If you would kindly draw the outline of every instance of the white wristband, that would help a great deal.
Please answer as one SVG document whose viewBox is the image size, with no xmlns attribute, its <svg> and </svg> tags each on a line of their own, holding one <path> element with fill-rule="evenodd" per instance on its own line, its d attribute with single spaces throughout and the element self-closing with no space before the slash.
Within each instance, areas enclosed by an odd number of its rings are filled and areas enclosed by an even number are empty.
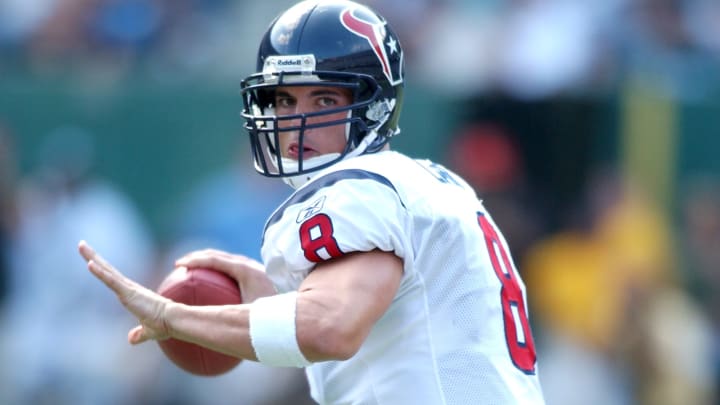
<svg viewBox="0 0 720 405">
<path fill-rule="evenodd" d="M 305 367 L 311 364 L 302 353 L 297 342 L 295 320 L 297 292 L 291 292 L 258 299 L 252 303 L 249 316 L 249 326 L 251 343 L 259 362 L 270 366 L 283 367 Z"/>
</svg>

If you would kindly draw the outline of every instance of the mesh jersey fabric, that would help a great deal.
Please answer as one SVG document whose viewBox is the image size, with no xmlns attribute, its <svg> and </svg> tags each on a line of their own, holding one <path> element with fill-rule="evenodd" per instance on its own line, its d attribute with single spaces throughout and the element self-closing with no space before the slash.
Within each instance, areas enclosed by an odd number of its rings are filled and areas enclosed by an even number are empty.
<svg viewBox="0 0 720 405">
<path fill-rule="evenodd" d="M 349 360 L 316 363 L 306 369 L 313 399 L 322 404 L 390 405 L 407 404 L 543 404 L 536 366 L 531 373 L 520 369 L 512 362 L 506 337 L 501 298 L 502 285 L 494 270 L 483 233 L 478 224 L 478 215 L 484 216 L 496 229 L 504 249 L 508 246 L 472 188 L 456 175 L 441 166 L 426 160 L 415 160 L 393 150 L 347 159 L 324 170 L 288 198 L 268 220 L 263 237 L 262 255 L 268 275 L 280 292 L 295 290 L 316 264 L 307 257 L 326 259 L 337 253 L 315 244 L 309 254 L 300 237 L 302 224 L 318 215 L 323 215 L 332 225 L 330 229 L 310 229 L 310 238 L 320 238 L 322 232 L 330 232 L 341 253 L 378 249 L 393 252 L 404 262 L 402 281 L 389 309 L 375 325 L 357 354 Z M 524 299 L 525 288 L 519 275 L 515 274 Z"/>
</svg>

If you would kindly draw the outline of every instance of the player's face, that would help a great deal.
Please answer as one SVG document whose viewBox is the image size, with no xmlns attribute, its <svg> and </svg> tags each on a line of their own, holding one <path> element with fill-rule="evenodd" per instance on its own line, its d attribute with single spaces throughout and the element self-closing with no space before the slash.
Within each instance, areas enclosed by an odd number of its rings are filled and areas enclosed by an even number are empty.
<svg viewBox="0 0 720 405">
<path fill-rule="evenodd" d="M 276 88 L 275 109 L 277 116 L 318 112 L 339 107 L 350 105 L 352 101 L 351 89 L 317 86 L 290 86 Z M 305 159 L 330 153 L 340 153 L 344 150 L 346 143 L 345 124 L 308 129 L 304 130 L 303 145 L 303 159 Z M 284 131 L 280 133 L 279 141 L 282 155 L 287 158 L 297 160 L 299 156 L 299 131 Z M 336 113 L 307 119 L 306 125 L 341 120 L 347 117 L 348 111 L 343 111 Z M 300 125 L 300 120 L 284 120 L 279 122 L 280 128 Z"/>
</svg>

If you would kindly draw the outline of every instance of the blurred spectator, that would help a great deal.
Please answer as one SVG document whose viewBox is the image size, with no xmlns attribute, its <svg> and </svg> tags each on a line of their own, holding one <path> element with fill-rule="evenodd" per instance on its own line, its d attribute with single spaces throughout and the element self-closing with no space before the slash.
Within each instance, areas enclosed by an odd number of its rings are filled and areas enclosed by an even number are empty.
<svg viewBox="0 0 720 405">
<path fill-rule="evenodd" d="M 720 222 L 720 179 L 714 179 L 711 175 L 704 178 L 695 178 L 690 181 L 680 199 L 681 208 L 680 225 L 683 259 L 682 275 L 686 281 L 691 291 L 709 311 L 715 324 L 720 326 L 720 297 L 717 293 L 720 289 Z"/>
<path fill-rule="evenodd" d="M 706 94 L 697 77 L 718 77 L 716 69 L 720 62 L 719 24 L 720 6 L 712 0 L 609 0 L 598 2 L 579 2 L 571 0 L 528 0 L 494 1 L 440 0 L 404 1 L 368 0 L 367 4 L 378 9 L 393 23 L 402 39 L 407 59 L 414 70 L 408 74 L 439 92 L 466 96 L 474 93 L 498 90 L 520 99 L 536 99 L 606 87 L 617 74 L 662 81 L 681 95 L 694 96 Z M 157 79 L 210 71 L 235 79 L 238 68 L 251 66 L 252 62 L 238 57 L 256 41 L 245 41 L 261 21 L 269 20 L 279 9 L 295 0 L 253 3 L 222 0 L 4 0 L 0 2 L 0 51 L 12 50 L 20 59 L 27 58 L 37 71 L 58 70 L 69 72 L 93 69 L 101 73 L 122 77 L 138 68 L 149 68 Z"/>
<path fill-rule="evenodd" d="M 289 194 L 290 189 L 281 181 L 265 178 L 257 174 L 247 160 L 248 151 L 243 147 L 238 153 L 241 157 L 234 162 L 209 175 L 198 184 L 194 185 L 174 210 L 172 243 L 176 252 L 180 255 L 191 249 L 210 247 L 243 254 L 260 261 L 260 238 L 266 220 L 272 213 L 272 209 L 280 204 Z M 247 141 L 242 139 L 243 145 Z"/>
<path fill-rule="evenodd" d="M 494 219 L 504 230 L 504 234 L 516 260 L 520 262 L 529 246 L 536 241 L 545 230 L 546 225 L 540 215 L 544 209 L 542 198 L 531 191 L 525 175 L 524 159 L 522 153 L 508 129 L 498 123 L 484 122 L 477 122 L 466 125 L 454 136 L 447 150 L 448 167 L 457 172 L 473 186 Z"/>
<path fill-rule="evenodd" d="M 18 204 L 19 212 L 17 232 L 12 242 L 11 282 L 6 309 L 0 328 L 3 332 L 2 358 L 11 366 L 6 375 L 0 375 L 0 403 L 25 403 L 122 404 L 140 402 L 139 396 L 150 395 L 159 351 L 150 346 L 134 351 L 132 357 L 128 355 L 130 348 L 121 338 L 134 322 L 117 306 L 115 299 L 85 274 L 76 253 L 77 241 L 85 237 L 106 251 L 107 257 L 139 280 L 147 281 L 153 258 L 153 242 L 145 223 L 127 197 L 112 184 L 93 176 L 94 151 L 92 136 L 80 128 L 64 127 L 52 132 L 40 147 L 36 169 L 30 177 L 23 179 Z"/>
<path fill-rule="evenodd" d="M 33 1 L 21 0 L 2 0 L 0 3 L 0 47 L 19 48 L 27 44 L 30 37 L 42 27 L 57 8 L 58 3 L 62 2 L 62 0 L 37 0 Z"/>
<path fill-rule="evenodd" d="M 712 356 L 714 366 L 712 374 L 715 390 L 714 395 L 716 400 L 720 400 L 720 325 L 720 267 L 720 178 L 716 175 L 696 176 L 689 180 L 685 191 L 680 199 L 681 211 L 680 229 L 682 253 L 682 276 L 690 292 L 699 302 L 706 311 L 712 324 L 713 337 L 715 350 Z"/>
<path fill-rule="evenodd" d="M 106 71 L 125 71 L 131 67 L 138 55 L 147 50 L 153 42 L 158 40 L 161 31 L 166 2 L 158 0 L 66 0 L 59 2 L 40 27 L 33 33 L 29 46 L 29 57 L 36 70 L 59 70 L 65 72 L 80 68 L 86 70 L 99 67 Z"/>
<path fill-rule="evenodd" d="M 16 189 L 16 172 L 13 139 L 9 129 L 0 121 L 0 309 L 3 306 L 8 285 L 9 273 L 9 242 L 15 227 L 16 215 L 15 197 Z"/>
<path fill-rule="evenodd" d="M 699 1 L 665 0 L 636 0 L 629 3 L 618 16 L 620 22 L 613 27 L 619 60 L 624 76 L 670 93 L 674 97 L 682 99 L 695 99 L 707 97 L 720 83 L 720 76 L 717 72 L 720 59 L 707 52 L 708 34 L 712 35 L 716 26 L 703 27 L 703 23 L 694 28 L 687 23 L 698 21 L 697 9 L 707 13 L 706 17 L 710 23 L 718 11 L 717 1 L 712 6 Z"/>
<path fill-rule="evenodd" d="M 581 88 L 592 82 L 600 51 L 599 42 L 599 32 L 604 16 L 613 10 L 619 0 L 607 0 L 600 2 L 582 2 L 563 0 L 542 1 L 538 0 L 513 0 L 510 4 L 501 32 L 502 49 L 498 56 L 498 61 L 495 73 L 501 89 L 518 98 L 525 99 L 535 99 L 548 97 L 577 88 Z"/>
<path fill-rule="evenodd" d="M 527 285 L 533 299 L 531 309 L 537 316 L 547 340 L 541 338 L 540 358 L 544 365 L 542 377 L 545 395 L 549 403 L 561 404 L 584 403 L 620 403 L 660 404 L 711 403 L 708 358 L 710 351 L 709 329 L 703 314 L 677 285 L 674 244 L 668 222 L 655 205 L 645 197 L 640 188 L 611 173 L 604 173 L 589 183 L 587 205 L 574 216 L 574 226 L 546 238 L 532 248 L 524 264 Z M 566 389 L 567 375 L 573 375 L 573 383 L 582 388 L 569 395 Z"/>
<path fill-rule="evenodd" d="M 405 42 L 410 42 L 412 53 L 408 56 L 416 63 L 408 64 L 413 71 L 408 72 L 408 77 L 417 77 L 422 83 L 440 94 L 451 95 L 455 97 L 468 96 L 494 88 L 496 64 L 505 48 L 500 36 L 503 21 L 498 12 L 499 8 L 488 2 L 464 2 L 440 1 L 423 11 L 422 30 L 415 24 L 408 25 L 407 31 L 398 33 L 405 48 Z"/>
<path fill-rule="evenodd" d="M 290 4 L 294 0 L 279 0 L 269 3 L 234 2 L 227 0 L 44 0 L 40 1 L 2 0 L 0 4 L 0 52 L 12 54 L 14 58 L 8 60 L 35 74 L 82 74 L 83 80 L 94 79 L 114 83 L 132 73 L 145 70 L 158 80 L 192 77 L 192 73 L 201 73 L 207 81 L 219 73 L 235 80 L 240 67 L 245 66 L 249 69 L 255 63 L 239 56 L 247 54 L 237 48 L 247 48 L 248 53 L 255 54 L 256 41 L 245 41 L 250 32 L 263 31 L 257 25 L 272 18 L 281 6 L 278 2 Z"/>
<path fill-rule="evenodd" d="M 426 50 L 428 40 L 436 28 L 435 23 L 440 15 L 449 7 L 448 0 L 416 0 L 408 1 L 386 0 L 368 0 L 363 3 L 375 10 L 385 17 L 401 40 L 407 66 L 415 66 L 417 58 Z M 417 29 L 420 23 L 423 29 Z"/>
<path fill-rule="evenodd" d="M 602 28 L 611 21 L 617 10 L 626 0 L 611 0 L 599 2 L 581 2 L 566 0 L 539 1 L 535 0 L 493 1 L 474 2 L 461 1 L 437 1 L 405 2 L 374 1 L 378 8 L 385 11 L 389 19 L 401 21 L 408 13 L 417 17 L 406 21 L 422 21 L 422 30 L 417 30 L 417 23 L 400 24 L 399 34 L 408 53 L 408 60 L 413 60 L 416 71 L 411 73 L 433 89 L 457 96 L 468 95 L 479 92 L 500 91 L 521 99 L 538 99 L 592 86 L 600 82 L 598 76 L 604 73 L 602 65 L 606 63 L 606 47 L 603 43 Z"/>
<path fill-rule="evenodd" d="M 714 57 L 717 62 L 720 62 L 720 2 L 713 0 L 696 0 L 687 2 L 685 5 L 684 23 L 688 30 L 691 37 L 703 50 L 708 52 Z"/>
<path fill-rule="evenodd" d="M 140 53 L 148 49 L 152 42 L 158 35 L 162 27 L 162 16 L 168 12 L 166 2 L 155 0 L 95 0 L 97 5 L 90 15 L 90 20 L 88 29 L 93 39 L 100 45 L 121 50 L 127 50 Z"/>
</svg>

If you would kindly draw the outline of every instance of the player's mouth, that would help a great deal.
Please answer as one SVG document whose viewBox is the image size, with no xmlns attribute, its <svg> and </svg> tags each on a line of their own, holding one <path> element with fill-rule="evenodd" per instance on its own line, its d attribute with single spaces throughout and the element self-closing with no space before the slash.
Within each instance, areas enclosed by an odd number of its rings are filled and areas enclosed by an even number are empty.
<svg viewBox="0 0 720 405">
<path fill-rule="evenodd" d="M 300 154 L 301 150 L 300 148 L 300 144 L 296 142 L 292 142 L 288 147 L 287 156 L 292 159 L 297 160 L 300 158 Z M 315 156 L 319 155 L 318 151 L 309 146 L 303 145 L 302 150 L 302 157 L 304 160 Z"/>
</svg>

